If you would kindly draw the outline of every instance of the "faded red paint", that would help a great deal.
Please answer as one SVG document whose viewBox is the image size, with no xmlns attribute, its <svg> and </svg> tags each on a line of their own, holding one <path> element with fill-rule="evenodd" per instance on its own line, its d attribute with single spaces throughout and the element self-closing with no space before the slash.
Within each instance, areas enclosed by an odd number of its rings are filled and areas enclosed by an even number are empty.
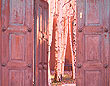
<svg viewBox="0 0 110 86">
<path fill-rule="evenodd" d="M 19 85 L 32 86 L 33 84 L 33 53 L 34 47 L 33 49 L 34 35 L 34 24 L 33 17 L 34 19 L 33 10 L 33 0 L 4 0 L 6 1 L 2 0 L 2 1 L 0 0 L 0 7 L 1 7 L 0 11 L 0 15 L 2 15 L 0 19 L 0 40 L 2 41 L 0 45 L 2 50 L 1 52 L 0 50 L 0 86 L 21 86 Z M 2 33 L 1 31 L 2 29 Z"/>
<path fill-rule="evenodd" d="M 109 44 L 108 30 L 106 29 L 110 29 L 110 27 L 108 26 L 110 22 L 109 23 L 110 13 L 108 17 L 107 15 L 107 11 L 110 10 L 110 8 L 106 8 L 110 5 L 108 4 L 107 4 L 110 0 L 78 0 L 77 4 L 80 4 L 78 5 L 77 6 L 77 42 L 77 50 L 76 67 L 76 74 L 77 80 L 76 85 L 79 86 L 105 86 L 110 85 L 110 84 L 107 83 L 110 81 L 110 75 L 108 75 L 110 72 L 110 65 L 109 67 L 110 61 L 110 53 L 109 49 L 110 43 Z M 85 13 L 86 11 L 86 15 Z"/>
</svg>

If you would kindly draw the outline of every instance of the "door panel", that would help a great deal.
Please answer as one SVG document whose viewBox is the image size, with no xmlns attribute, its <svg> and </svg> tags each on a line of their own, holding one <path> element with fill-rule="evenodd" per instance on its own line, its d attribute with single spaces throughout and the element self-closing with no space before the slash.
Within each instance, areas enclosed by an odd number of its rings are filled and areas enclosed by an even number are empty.
<svg viewBox="0 0 110 86">
<path fill-rule="evenodd" d="M 91 25 L 91 24 L 95 25 L 96 23 L 96 25 L 101 23 L 101 14 L 102 16 L 101 11 L 102 11 L 101 6 L 101 2 L 97 0 L 86 0 L 86 6 L 85 4 L 86 8 L 85 7 L 86 14 L 85 12 L 86 22 L 85 20 L 86 24 L 87 25 Z"/>
<path fill-rule="evenodd" d="M 2 60 L 1 64 L 2 68 L 2 86 L 32 86 L 33 72 L 33 37 L 33 1 L 31 0 L 2 0 L 2 35 Z"/>
<path fill-rule="evenodd" d="M 76 72 L 77 86 L 108 86 L 108 80 L 107 76 L 108 74 L 107 72 L 109 67 L 108 65 L 109 53 L 108 55 L 109 49 L 109 39 L 108 34 L 109 24 L 108 20 L 109 18 L 108 9 L 109 11 L 109 5 L 107 4 L 109 0 L 78 0 L 77 5 L 77 20 L 78 18 L 77 25 L 77 47 Z"/>
<path fill-rule="evenodd" d="M 41 1 L 43 0 L 39 1 L 38 8 L 37 25 L 37 29 L 36 27 L 37 31 L 37 37 L 36 39 L 37 43 L 36 50 L 37 48 L 36 52 L 37 51 L 36 55 L 37 53 L 36 60 L 37 60 L 36 64 L 37 62 L 36 66 L 37 64 L 36 71 L 36 86 L 48 86 L 48 53 L 47 55 L 48 51 L 48 3 L 45 1 Z"/>
</svg>

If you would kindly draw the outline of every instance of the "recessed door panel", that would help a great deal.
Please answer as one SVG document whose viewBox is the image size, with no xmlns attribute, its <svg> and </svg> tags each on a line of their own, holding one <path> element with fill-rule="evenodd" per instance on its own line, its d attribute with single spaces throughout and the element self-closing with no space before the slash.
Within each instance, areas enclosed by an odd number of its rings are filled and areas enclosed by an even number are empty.
<svg viewBox="0 0 110 86">
<path fill-rule="evenodd" d="M 33 27 L 33 0 L 2 0 L 1 6 L 2 28 L 1 26 L 2 32 L 2 53 L 1 62 L 2 70 L 1 68 L 2 73 L 1 76 L 2 74 L 1 86 L 32 86 L 33 84 L 33 30 L 34 32 Z"/>
<path fill-rule="evenodd" d="M 76 66 L 76 81 L 77 79 L 76 85 L 81 86 L 108 86 L 108 77 L 109 71 L 108 73 L 109 65 L 109 53 L 108 55 L 109 49 L 109 39 L 108 35 L 109 27 L 109 14 L 108 12 L 109 8 L 109 4 L 106 4 L 110 1 L 108 0 L 78 0 L 77 5 L 77 49 Z"/>
<path fill-rule="evenodd" d="M 45 1 L 39 1 L 38 8 L 35 9 L 38 9 L 37 20 L 37 27 L 36 25 L 37 35 L 36 39 L 37 43 L 37 47 L 36 45 L 37 49 L 36 54 L 37 54 L 36 59 L 37 68 L 36 69 L 36 78 L 37 76 L 36 82 L 36 86 L 48 86 L 48 53 L 47 55 L 48 51 L 48 8 L 49 10 L 48 5 L 49 4 Z"/>
</svg>

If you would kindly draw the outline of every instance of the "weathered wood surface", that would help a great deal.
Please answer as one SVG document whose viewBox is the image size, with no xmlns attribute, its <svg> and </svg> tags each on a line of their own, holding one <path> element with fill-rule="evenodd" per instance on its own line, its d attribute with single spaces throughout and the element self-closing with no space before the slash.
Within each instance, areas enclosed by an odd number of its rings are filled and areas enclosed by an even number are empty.
<svg viewBox="0 0 110 86">
<path fill-rule="evenodd" d="M 35 14 L 37 18 L 37 21 L 35 22 L 36 24 L 35 28 L 36 32 L 35 31 L 36 37 L 35 36 L 36 46 L 36 52 L 35 50 L 36 54 L 36 86 L 48 86 L 48 29 L 49 31 L 48 26 L 48 19 L 49 21 L 48 17 L 49 19 L 48 10 L 49 12 L 48 8 L 49 10 L 48 3 L 45 1 L 41 0 L 36 4 L 38 5 L 36 9 L 37 9 L 37 13 Z"/>
<path fill-rule="evenodd" d="M 2 32 L 0 38 L 1 42 L 2 41 L 0 45 L 3 47 L 1 47 L 2 51 L 1 54 L 2 54 L 0 59 L 1 63 L 0 65 L 2 66 L 1 71 L 1 75 L 0 80 L 1 84 L 0 86 L 32 86 L 33 84 L 33 38 L 34 40 L 33 33 L 34 30 L 33 25 L 33 6 L 33 0 L 2 0 L 1 3 L 1 11 L 0 16 L 2 21 L 1 22 L 1 28 Z"/>
<path fill-rule="evenodd" d="M 109 24 L 109 20 L 110 16 L 109 11 L 109 4 L 107 3 L 110 3 L 109 0 L 78 0 L 77 5 L 77 41 L 77 57 L 76 62 L 77 60 L 76 67 L 76 81 L 77 79 L 76 85 L 79 86 L 108 86 L 108 82 L 110 79 L 108 79 L 108 75 L 110 71 L 108 70 L 110 69 L 109 62 L 110 57 L 109 56 L 109 35 L 108 30 L 110 29 Z"/>
</svg>

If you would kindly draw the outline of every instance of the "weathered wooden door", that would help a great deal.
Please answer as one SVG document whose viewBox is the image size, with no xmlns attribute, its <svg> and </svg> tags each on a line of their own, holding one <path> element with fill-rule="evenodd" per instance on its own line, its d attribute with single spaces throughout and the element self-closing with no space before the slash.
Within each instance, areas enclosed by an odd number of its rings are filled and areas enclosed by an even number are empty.
<svg viewBox="0 0 110 86">
<path fill-rule="evenodd" d="M 36 36 L 36 45 L 37 43 L 36 48 L 36 86 L 48 86 L 48 3 L 46 1 L 40 0 L 39 1 L 38 5 L 36 9 L 38 10 L 37 15 L 37 19 L 36 24 L 37 22 L 36 27 L 36 33 L 37 31 Z"/>
<path fill-rule="evenodd" d="M 2 65 L 1 74 L 2 79 L 1 80 L 1 84 L 0 86 L 32 86 L 33 76 L 33 41 L 33 6 L 33 1 L 35 0 L 1 0 L 1 6 L 2 28 L 2 48 L 1 67 Z"/>
<path fill-rule="evenodd" d="M 110 0 L 77 0 L 77 20 L 78 18 L 77 25 L 77 51 L 76 74 L 77 83 L 75 84 L 78 86 L 110 86 L 108 85 L 110 82 L 108 83 L 109 74 L 108 70 L 110 66 L 109 62 L 108 62 L 110 58 L 109 57 L 109 33 L 108 33 L 110 28 L 109 25 L 109 6 Z"/>
</svg>

